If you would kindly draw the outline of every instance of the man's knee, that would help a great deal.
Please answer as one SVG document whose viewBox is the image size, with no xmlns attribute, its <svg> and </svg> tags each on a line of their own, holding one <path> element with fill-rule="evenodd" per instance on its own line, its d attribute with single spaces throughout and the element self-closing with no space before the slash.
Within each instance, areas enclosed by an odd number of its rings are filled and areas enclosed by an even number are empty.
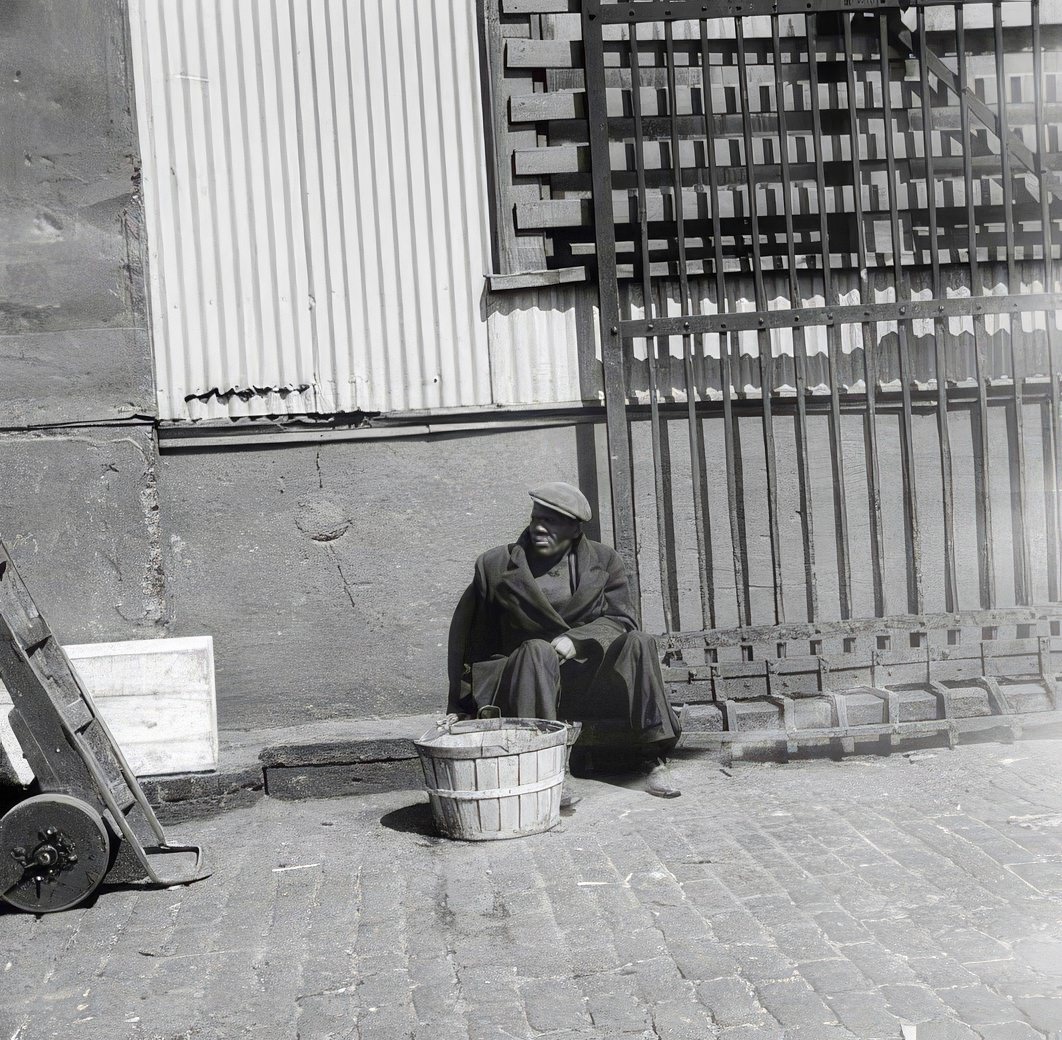
<svg viewBox="0 0 1062 1040">
<path fill-rule="evenodd" d="M 642 631 L 634 630 L 626 633 L 620 637 L 622 646 L 629 651 L 649 655 L 658 655 L 658 649 L 655 637 Z"/>
<path fill-rule="evenodd" d="M 559 667 L 559 660 L 556 652 L 550 643 L 542 639 L 530 639 L 521 644 L 513 654 L 533 658 L 539 663 L 549 667 L 555 666 Z"/>
</svg>

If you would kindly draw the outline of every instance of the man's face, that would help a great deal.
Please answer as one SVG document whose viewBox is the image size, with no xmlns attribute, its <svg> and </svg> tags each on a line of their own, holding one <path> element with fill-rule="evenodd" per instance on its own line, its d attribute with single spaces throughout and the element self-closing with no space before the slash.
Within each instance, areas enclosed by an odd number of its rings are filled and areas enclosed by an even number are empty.
<svg viewBox="0 0 1062 1040">
<path fill-rule="evenodd" d="M 539 556 L 553 556 L 564 552 L 580 534 L 581 524 L 576 520 L 536 503 L 533 507 L 529 527 L 530 540 L 532 551 Z"/>
</svg>

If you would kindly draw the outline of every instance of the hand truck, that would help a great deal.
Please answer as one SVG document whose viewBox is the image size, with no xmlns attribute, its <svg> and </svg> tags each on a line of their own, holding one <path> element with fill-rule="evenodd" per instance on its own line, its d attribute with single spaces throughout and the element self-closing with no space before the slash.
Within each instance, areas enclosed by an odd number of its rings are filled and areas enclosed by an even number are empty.
<svg viewBox="0 0 1062 1040">
<path fill-rule="evenodd" d="M 68 909 L 87 899 L 101 883 L 144 882 L 159 886 L 189 883 L 207 876 L 199 846 L 171 845 L 107 725 L 20 578 L 5 547 L 0 542 L 0 676 L 11 697 L 10 725 L 34 774 L 39 792 L 17 802 L 0 820 L 0 899 L 15 907 L 38 914 Z"/>
</svg>

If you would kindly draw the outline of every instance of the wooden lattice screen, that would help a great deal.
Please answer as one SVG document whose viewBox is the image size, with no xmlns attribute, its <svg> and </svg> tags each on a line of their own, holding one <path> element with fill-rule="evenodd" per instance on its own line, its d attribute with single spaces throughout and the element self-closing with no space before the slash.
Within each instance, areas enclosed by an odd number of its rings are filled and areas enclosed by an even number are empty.
<svg viewBox="0 0 1062 1040">
<path fill-rule="evenodd" d="M 500 272 L 593 267 L 594 249 L 590 162 L 580 0 L 485 0 Z M 892 254 L 886 192 L 885 132 L 895 141 L 905 248 L 920 251 L 929 266 L 925 194 L 908 195 L 906 186 L 924 179 L 923 114 L 916 36 L 898 18 L 890 45 L 892 62 L 907 62 L 906 77 L 893 79 L 891 132 L 883 125 L 881 93 L 865 80 L 856 99 L 872 230 L 866 246 L 871 266 L 889 266 Z M 778 19 L 791 154 L 796 255 L 817 257 L 818 247 L 808 240 L 817 230 L 812 113 L 803 15 Z M 769 17 L 745 18 L 746 48 L 756 115 L 757 160 L 769 207 L 761 219 L 763 232 L 774 239 L 762 249 L 765 268 L 784 267 L 786 246 L 776 116 L 772 115 L 774 84 Z M 851 122 L 844 108 L 844 37 L 837 14 L 819 14 L 816 54 L 825 184 L 849 185 Z M 737 54 L 732 18 L 717 17 L 707 22 L 720 186 L 743 184 L 742 127 Z M 941 264 L 957 261 L 966 248 L 960 105 L 957 96 L 934 81 L 931 107 L 933 132 L 946 138 L 935 162 L 941 228 L 953 228 L 953 241 L 941 241 Z M 1036 151 L 1032 49 L 1028 5 L 1004 4 L 1005 96 L 1011 129 L 1029 149 Z M 986 230 L 978 239 L 981 261 L 1008 259 L 997 141 L 989 129 L 975 122 L 971 129 L 976 222 Z M 1062 5 L 1044 4 L 1041 33 L 1045 168 L 1062 171 Z M 968 88 L 991 111 L 997 108 L 996 39 L 988 4 L 966 18 L 965 69 Z M 680 59 L 678 113 L 696 125 L 700 40 L 689 22 L 675 33 L 674 45 Z M 652 120 L 666 118 L 666 84 L 660 59 L 665 43 L 659 30 L 656 39 L 642 41 L 643 60 L 658 71 L 643 70 L 641 98 L 647 137 L 653 136 Z M 707 167 L 702 140 L 683 140 L 684 212 L 707 220 Z M 1039 202 L 1028 194 L 1014 201 L 1014 260 L 1040 256 Z M 635 172 L 628 145 L 613 143 L 613 169 L 628 168 L 627 178 L 617 177 L 614 203 L 619 224 L 635 224 Z M 953 71 L 956 67 L 954 20 L 949 9 L 928 9 L 927 48 Z M 669 213 L 670 169 L 666 156 L 658 156 L 657 169 L 647 169 L 649 222 Z M 606 60 L 609 114 L 630 116 L 630 70 Z M 749 216 L 723 192 L 724 256 L 738 264 L 748 263 L 732 232 Z M 877 25 L 868 19 L 854 21 L 854 57 L 858 64 L 876 61 Z M 854 268 L 857 252 L 850 224 L 837 219 L 831 229 L 837 259 Z M 654 253 L 653 275 L 675 275 L 674 246 Z M 620 277 L 634 277 L 633 239 L 618 257 Z M 615 53 L 626 26 L 606 27 L 606 55 Z M 691 275 L 709 250 L 688 250 Z"/>
</svg>

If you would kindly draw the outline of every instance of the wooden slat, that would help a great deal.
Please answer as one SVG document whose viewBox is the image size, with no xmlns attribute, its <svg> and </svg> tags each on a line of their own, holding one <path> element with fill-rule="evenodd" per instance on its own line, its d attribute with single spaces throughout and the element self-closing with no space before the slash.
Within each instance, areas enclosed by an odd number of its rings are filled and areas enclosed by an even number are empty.
<svg viewBox="0 0 1062 1040">
<path fill-rule="evenodd" d="M 709 586 L 709 548 L 707 544 L 706 506 L 702 488 L 701 475 L 705 468 L 703 435 L 696 409 L 698 396 L 692 353 L 693 337 L 688 334 L 683 336 L 683 367 L 687 404 L 687 423 L 691 462 L 691 477 L 702 623 L 706 628 L 711 626 L 714 612 L 710 603 Z M 699 306 L 691 306 L 686 251 L 686 233 L 681 213 L 677 214 L 676 229 L 681 307 L 688 313 L 698 313 Z M 673 192 L 681 191 L 681 160 L 675 113 L 672 108 L 669 155 L 673 178 Z M 673 98 L 675 91 L 673 31 L 671 25 L 665 25 L 665 36 L 668 60 L 669 92 Z"/>
<path fill-rule="evenodd" d="M 570 10 L 573 0 L 501 0 L 502 12 L 507 15 L 526 15 L 564 13 Z"/>
<path fill-rule="evenodd" d="M 921 542 L 915 460 L 911 390 L 911 343 L 913 339 L 913 327 L 909 321 L 898 321 L 897 326 L 898 356 L 902 402 L 901 429 L 901 458 L 903 491 L 906 504 L 904 518 L 908 565 L 908 609 L 915 613 L 922 613 L 924 606 L 921 557 Z M 888 182 L 887 187 L 890 233 L 894 262 L 891 267 L 894 293 L 897 300 L 909 299 L 911 295 L 902 274 L 902 244 L 897 196 L 897 182 L 894 140 L 885 133 L 885 144 Z M 887 51 L 888 16 L 882 13 L 878 19 L 881 58 L 879 68 L 886 126 L 892 125 L 891 97 Z"/>
<path fill-rule="evenodd" d="M 508 69 L 538 69 L 554 67 L 569 67 L 581 61 L 581 45 L 565 40 L 553 40 L 539 39 L 517 40 L 509 39 L 505 45 L 505 61 Z"/>
<path fill-rule="evenodd" d="M 1031 602 L 1031 570 L 1027 503 L 1024 425 L 1024 409 L 1022 405 L 1022 381 L 1024 370 L 1023 348 L 1017 341 L 1014 318 L 1009 318 L 1008 325 L 1014 396 L 1013 409 L 1015 434 L 1013 447 L 1017 494 L 1014 501 L 1015 579 L 1016 603 L 1023 604 Z M 1001 86 L 1006 83 L 1006 56 L 1003 33 L 1002 4 L 997 0 L 993 5 L 993 22 L 996 51 L 997 113 L 1000 136 L 1005 145 L 1000 148 L 1001 175 L 1005 212 L 1013 210 L 1013 180 L 1011 168 L 1011 148 L 1006 145 L 1012 135 L 1006 88 Z M 1014 260 L 1014 222 L 1010 220 L 1004 222 L 1007 245 L 1007 286 L 1009 292 L 1015 292 L 1018 280 Z"/>
<path fill-rule="evenodd" d="M 807 420 L 806 347 L 804 330 L 798 327 L 793 333 L 793 352 L 796 396 L 800 497 L 800 513 L 803 539 L 804 571 L 808 618 L 815 621 L 819 616 L 818 583 L 815 562 L 815 547 L 813 505 L 811 485 Z M 772 20 L 772 43 L 775 73 L 775 106 L 779 121 L 779 150 L 784 214 L 786 227 L 787 267 L 790 298 L 794 305 L 801 299 L 798 281 L 792 206 L 792 175 L 789 162 L 788 127 L 778 17 Z"/>
<path fill-rule="evenodd" d="M 536 93 L 515 95 L 509 99 L 509 117 L 514 123 L 570 119 L 586 119 L 586 100 L 584 91 L 553 91 L 546 93 Z"/>
<path fill-rule="evenodd" d="M 953 475 L 948 398 L 947 352 L 945 348 L 944 325 L 938 322 L 934 324 L 935 373 L 937 382 L 937 420 L 942 482 L 942 514 L 944 533 L 944 598 L 946 610 L 957 610 L 959 605 L 957 586 Z M 920 63 L 921 110 L 924 115 L 923 153 L 924 157 L 924 179 L 927 189 L 929 250 L 932 279 L 932 289 L 935 299 L 942 290 L 935 187 L 938 165 L 935 158 L 930 123 L 931 98 L 926 63 Z M 926 17 L 924 8 L 918 8 L 918 31 L 921 47 L 926 48 Z M 913 176 L 909 170 L 905 176 Z"/>
<path fill-rule="evenodd" d="M 518 175 L 543 175 L 567 172 L 585 172 L 588 185 L 590 174 L 588 148 L 571 144 L 514 151 L 514 172 Z"/>
<path fill-rule="evenodd" d="M 978 392 L 977 427 L 977 446 L 975 452 L 975 482 L 979 488 L 975 500 L 979 516 L 978 560 L 980 601 L 983 607 L 992 607 L 996 605 L 992 512 L 990 488 L 988 426 L 986 332 L 983 319 L 975 316 L 973 320 L 975 367 Z M 979 273 L 976 230 L 977 225 L 973 202 L 972 171 L 969 158 L 971 151 L 971 122 L 966 67 L 964 13 L 962 6 L 955 6 L 956 27 L 957 85 L 961 112 L 964 165 L 964 177 L 967 218 L 969 280 L 972 295 L 979 295 L 983 292 Z"/>
<path fill-rule="evenodd" d="M 625 383 L 622 341 L 618 335 L 620 304 L 615 264 L 616 260 L 615 228 L 610 218 L 607 194 L 608 142 L 607 115 L 602 98 L 591 95 L 588 114 L 591 154 L 597 159 L 594 189 L 595 241 L 598 264 L 598 293 L 610 482 L 614 543 L 625 566 L 636 613 L 640 613 L 640 589 L 634 509 L 633 479 L 629 429 L 626 414 L 627 391 Z M 590 26 L 588 8 L 584 8 L 584 47 L 587 76 L 602 78 L 604 59 L 599 26 Z"/>
<path fill-rule="evenodd" d="M 846 504 L 844 496 L 845 481 L 840 419 L 840 381 L 838 377 L 840 348 L 839 330 L 832 326 L 827 329 L 827 341 L 830 387 L 830 438 L 834 504 L 838 551 L 838 591 L 840 616 L 846 619 L 852 615 L 851 556 Z M 822 137 L 817 64 L 813 57 L 817 52 L 814 16 L 807 16 L 804 27 L 808 43 L 808 70 L 814 131 L 813 140 L 818 197 L 825 199 L 826 190 L 823 163 Z M 823 299 L 828 303 L 833 303 L 831 252 L 826 205 L 819 206 L 820 269 L 822 273 Z"/>
<path fill-rule="evenodd" d="M 665 481 L 670 469 L 670 461 L 665 467 L 657 375 L 658 365 L 658 339 L 650 336 L 647 341 L 652 462 L 655 498 L 662 609 L 666 633 L 674 630 L 679 618 L 678 595 L 672 569 L 673 549 L 669 526 L 669 518 L 672 511 L 669 499 L 670 481 Z M 638 191 L 638 242 L 644 314 L 649 318 L 654 317 L 654 298 L 652 289 L 645 201 L 644 156 L 639 89 L 631 92 L 632 109 L 635 131 L 635 162 Z M 639 76 L 638 35 L 635 27 L 631 36 L 629 56 L 632 81 L 637 83 Z"/>
<path fill-rule="evenodd" d="M 1056 600 L 1062 595 L 1062 506 L 1058 498 L 1062 487 L 1062 446 L 1059 426 L 1062 421 L 1062 397 L 1059 385 L 1058 333 L 1054 313 L 1044 313 L 1048 344 L 1048 366 L 1051 382 L 1051 399 L 1043 414 L 1045 512 L 1048 554 L 1047 569 L 1049 598 Z M 1042 171 L 1045 163 L 1048 131 L 1045 114 L 1043 57 L 1040 0 L 1032 0 L 1031 13 L 1032 29 L 1034 105 L 1037 157 Z M 1043 239 L 1044 285 L 1049 290 L 1054 284 L 1052 227 L 1048 194 L 1041 191 L 1041 234 Z"/>
<path fill-rule="evenodd" d="M 755 161 L 751 128 L 751 116 L 743 19 L 736 19 L 739 72 L 739 94 L 743 127 L 744 163 L 748 171 L 748 189 L 746 195 L 749 211 L 753 278 L 757 310 L 767 310 L 767 301 L 763 278 Z M 785 620 L 778 509 L 777 466 L 771 395 L 766 391 L 762 397 L 761 415 L 764 439 L 769 541 L 773 576 L 775 621 L 780 624 Z M 761 388 L 773 387 L 773 351 L 770 331 L 762 328 L 757 334 Z"/>
</svg>

